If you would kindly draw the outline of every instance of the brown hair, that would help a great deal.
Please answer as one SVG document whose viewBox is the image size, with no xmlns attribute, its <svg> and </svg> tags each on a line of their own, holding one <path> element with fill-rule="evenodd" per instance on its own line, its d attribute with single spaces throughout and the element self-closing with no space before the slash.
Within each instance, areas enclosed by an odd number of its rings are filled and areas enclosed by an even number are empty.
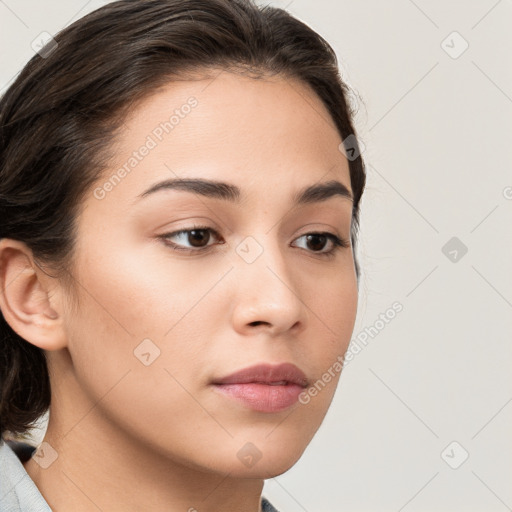
<svg viewBox="0 0 512 512">
<path fill-rule="evenodd" d="M 327 107 L 343 140 L 356 134 L 352 123 L 353 112 L 347 100 L 349 89 L 340 77 L 335 53 L 329 44 L 308 26 L 281 9 L 268 6 L 259 7 L 251 0 L 121 0 L 105 5 L 67 27 L 27 63 L 0 101 L 0 237 L 22 241 L 32 250 L 35 260 L 49 265 L 62 275 L 72 260 L 75 236 L 75 219 L 84 195 L 101 175 L 112 152 L 112 141 L 125 116 L 137 102 L 171 81 L 198 72 L 216 68 L 256 74 L 276 74 L 296 78 L 309 85 Z M 44 351 L 17 336 L 0 314 L 0 433 L 24 434 L 50 406 L 50 383 Z M 356 142 L 356 157 L 349 159 L 351 186 L 354 195 L 351 237 L 355 252 L 360 199 L 365 185 L 365 169 Z M 354 253 L 356 273 L 359 279 L 359 267 Z"/>
</svg>

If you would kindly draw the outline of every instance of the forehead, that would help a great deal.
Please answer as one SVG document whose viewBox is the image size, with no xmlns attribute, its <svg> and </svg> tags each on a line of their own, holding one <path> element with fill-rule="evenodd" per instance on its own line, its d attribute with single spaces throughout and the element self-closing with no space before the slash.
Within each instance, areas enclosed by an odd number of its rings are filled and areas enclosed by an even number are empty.
<svg viewBox="0 0 512 512">
<path fill-rule="evenodd" d="M 123 167 L 129 176 L 115 191 L 115 196 L 121 197 L 121 190 L 127 194 L 140 194 L 150 181 L 172 178 L 197 177 L 219 179 L 237 184 L 242 191 L 251 187 L 269 191 L 284 183 L 293 188 L 301 188 L 319 180 L 340 179 L 350 189 L 348 162 L 339 149 L 341 138 L 329 113 L 320 99 L 308 85 L 296 79 L 280 76 L 254 78 L 224 71 L 188 80 L 173 81 L 139 103 L 129 114 L 115 144 L 115 160 L 111 164 L 111 172 Z"/>
</svg>

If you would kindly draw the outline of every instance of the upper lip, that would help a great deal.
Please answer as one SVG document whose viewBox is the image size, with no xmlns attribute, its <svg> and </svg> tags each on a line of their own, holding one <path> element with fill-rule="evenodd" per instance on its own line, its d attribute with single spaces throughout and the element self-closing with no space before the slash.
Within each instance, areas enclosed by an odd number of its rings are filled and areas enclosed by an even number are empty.
<svg viewBox="0 0 512 512">
<path fill-rule="evenodd" d="M 303 387 L 307 387 L 308 381 L 304 372 L 292 363 L 272 364 L 262 363 L 235 372 L 223 378 L 214 381 L 213 384 L 232 384 L 261 383 L 265 384 L 280 383 L 295 384 Z"/>
</svg>

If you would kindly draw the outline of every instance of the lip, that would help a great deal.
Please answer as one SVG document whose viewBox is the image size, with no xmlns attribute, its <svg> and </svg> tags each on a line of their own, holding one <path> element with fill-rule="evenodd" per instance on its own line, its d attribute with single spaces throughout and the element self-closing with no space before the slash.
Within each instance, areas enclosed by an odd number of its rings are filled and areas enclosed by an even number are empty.
<svg viewBox="0 0 512 512">
<path fill-rule="evenodd" d="M 275 365 L 263 363 L 243 369 L 213 382 L 214 388 L 225 396 L 241 403 L 252 410 L 269 413 L 282 411 L 296 403 L 300 394 L 309 383 L 304 372 L 292 363 L 284 363 Z"/>
</svg>

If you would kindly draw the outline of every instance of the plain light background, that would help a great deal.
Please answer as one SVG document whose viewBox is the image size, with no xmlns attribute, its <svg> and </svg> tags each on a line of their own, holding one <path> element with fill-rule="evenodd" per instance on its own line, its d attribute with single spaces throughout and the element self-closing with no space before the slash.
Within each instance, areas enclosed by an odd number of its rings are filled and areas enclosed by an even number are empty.
<svg viewBox="0 0 512 512">
<path fill-rule="evenodd" d="M 511 367 L 512 302 L 511 255 L 512 242 L 512 95 L 511 36 L 512 5 L 510 1 L 377 0 L 343 1 L 282 0 L 269 3 L 291 12 L 326 38 L 337 53 L 343 78 L 358 92 L 351 99 L 360 106 L 355 123 L 363 144 L 368 180 L 362 210 L 359 256 L 363 272 L 359 312 L 352 341 L 367 335 L 368 340 L 344 369 L 336 396 L 325 421 L 300 461 L 287 473 L 266 482 L 265 494 L 281 512 L 396 511 L 512 511 L 512 390 Z M 30 44 L 42 31 L 53 34 L 107 1 L 0 0 L 0 95 L 34 52 Z M 404 309 L 383 326 L 379 318 L 397 301 Z"/>
</svg>

